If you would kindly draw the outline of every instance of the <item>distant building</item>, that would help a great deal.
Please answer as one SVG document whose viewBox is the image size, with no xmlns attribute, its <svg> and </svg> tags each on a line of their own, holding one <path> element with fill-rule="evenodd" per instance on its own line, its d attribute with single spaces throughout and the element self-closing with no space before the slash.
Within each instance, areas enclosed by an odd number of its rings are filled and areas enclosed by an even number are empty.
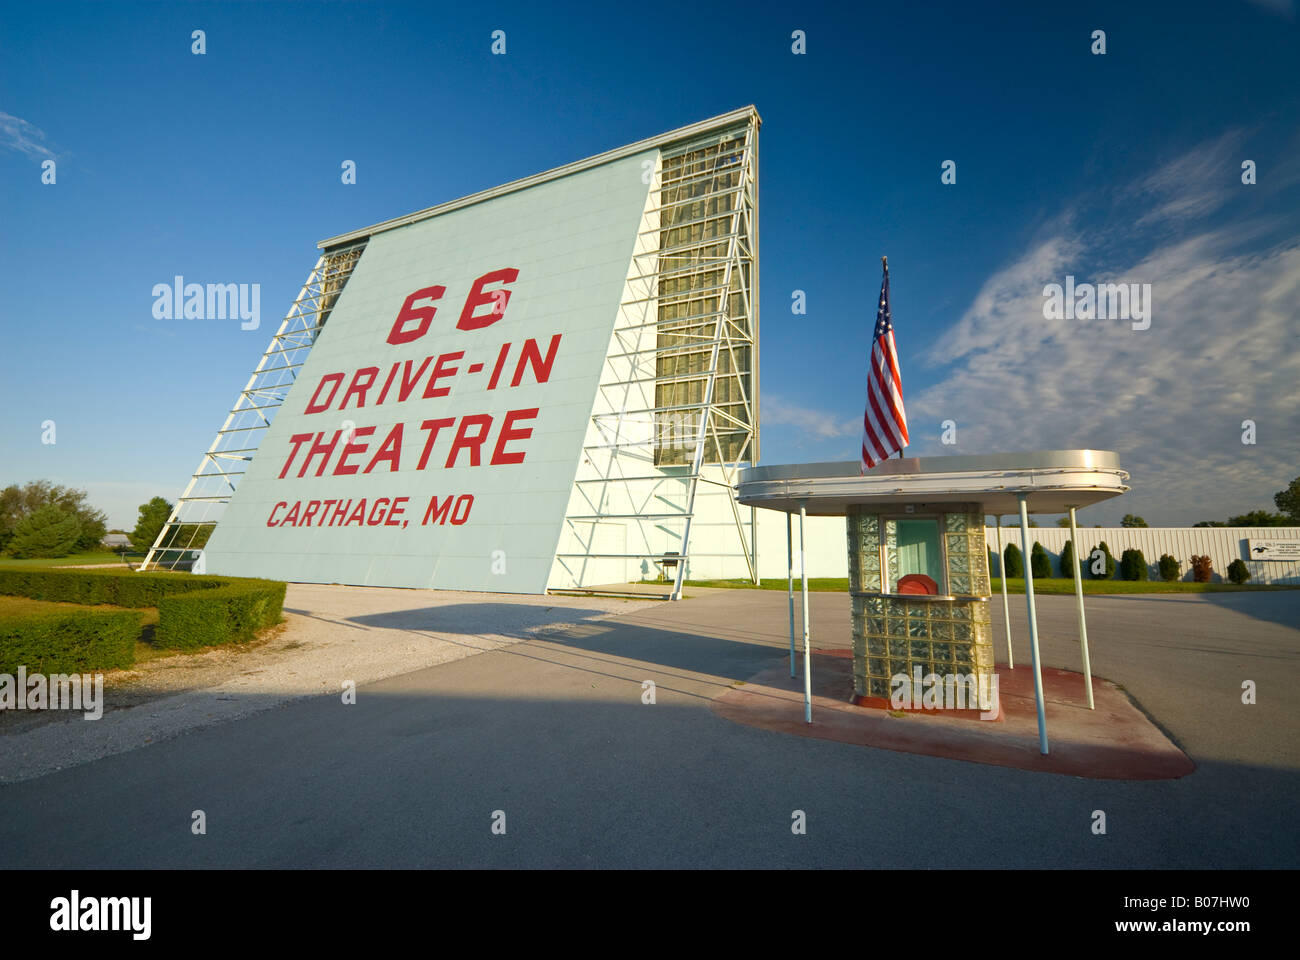
<svg viewBox="0 0 1300 960">
<path fill-rule="evenodd" d="M 1117 562 L 1127 548 L 1142 550 L 1150 579 L 1159 580 L 1158 561 L 1166 553 L 1180 563 L 1178 580 L 1193 581 L 1191 557 L 1196 554 L 1211 557 L 1211 582 L 1223 582 L 1232 560 L 1243 559 L 1251 576 L 1250 585 L 1300 585 L 1300 527 L 1230 527 L 1196 528 L 1160 527 L 1136 528 L 1108 527 L 1079 527 L 1081 562 L 1103 540 Z M 1042 527 L 1031 530 L 1032 541 L 1040 542 L 1050 558 L 1054 575 L 1066 576 L 1060 569 L 1060 554 L 1071 533 L 1067 528 Z M 1003 528 L 1004 542 L 1021 546 L 1019 530 Z M 996 545 L 997 528 L 986 527 L 986 544 Z M 1276 546 L 1275 550 L 1266 550 L 1267 545 Z M 1000 565 L 991 572 L 996 576 Z"/>
</svg>

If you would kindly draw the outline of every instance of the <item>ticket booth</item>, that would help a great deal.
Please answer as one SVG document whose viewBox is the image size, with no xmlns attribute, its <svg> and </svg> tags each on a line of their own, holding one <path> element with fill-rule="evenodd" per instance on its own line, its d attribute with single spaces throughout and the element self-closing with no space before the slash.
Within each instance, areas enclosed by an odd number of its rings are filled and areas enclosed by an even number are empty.
<svg viewBox="0 0 1300 960">
<path fill-rule="evenodd" d="M 921 503 L 909 504 L 848 504 L 846 518 L 852 615 L 855 697 L 864 702 L 888 700 L 891 677 L 913 677 L 918 667 L 923 675 L 991 675 L 994 661 L 991 631 L 989 576 L 982 505 L 978 503 Z"/>
<path fill-rule="evenodd" d="M 985 515 L 1019 514 L 1022 551 L 1029 557 L 1029 513 L 1069 514 L 1073 541 L 1077 542 L 1075 510 L 1125 493 L 1129 477 L 1113 452 L 1084 449 L 949 457 L 890 459 L 863 474 L 857 462 L 761 466 L 742 471 L 737 488 L 740 504 L 783 511 L 799 518 L 801 555 L 803 519 L 807 516 L 845 516 L 852 615 L 853 700 L 864 706 L 889 706 L 893 678 L 937 675 L 970 678 L 982 690 L 994 674 L 994 639 L 991 632 L 990 575 L 984 529 Z M 1026 593 L 1041 750 L 1048 753 L 1032 574 L 1026 570 Z M 1089 708 L 1093 703 L 1083 595 L 1076 553 L 1074 576 L 1082 660 Z M 801 571 L 806 720 L 811 723 L 810 640 L 806 580 Z M 795 675 L 794 554 L 792 545 L 788 556 L 790 592 L 791 677 Z M 1009 617 L 1005 615 L 1008 666 L 1012 668 Z M 1010 612 L 1004 579 L 1001 590 L 1004 613 Z"/>
</svg>

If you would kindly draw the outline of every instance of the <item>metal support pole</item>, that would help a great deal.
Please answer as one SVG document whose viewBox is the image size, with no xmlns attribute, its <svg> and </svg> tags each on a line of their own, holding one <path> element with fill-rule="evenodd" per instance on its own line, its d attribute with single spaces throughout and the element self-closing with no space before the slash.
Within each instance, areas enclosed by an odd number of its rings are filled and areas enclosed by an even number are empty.
<svg viewBox="0 0 1300 960">
<path fill-rule="evenodd" d="M 810 640 L 805 540 L 804 535 L 804 524 L 806 513 L 806 503 L 801 501 L 800 506 L 800 560 L 804 654 L 805 717 L 806 723 L 811 723 L 811 687 Z"/>
<path fill-rule="evenodd" d="M 1080 640 L 1086 684 L 1087 700 L 1089 709 L 1094 709 L 1093 689 L 1083 596 L 1076 522 L 1076 507 L 1070 506 L 1069 511 L 1073 565 L 1073 574 L 1075 586 Z"/>
<path fill-rule="evenodd" d="M 1009 604 L 1007 586 L 1007 579 L 1003 541 L 1001 530 L 1001 514 L 995 517 L 997 524 L 998 560 L 999 564 L 1001 587 L 1004 609 L 1004 619 L 1009 669 L 1014 669 L 1014 655 L 1012 647 L 1009 617 Z"/>
<path fill-rule="evenodd" d="M 787 550 L 788 584 L 789 633 L 790 643 L 789 653 L 790 663 L 790 675 L 793 679 L 796 675 L 795 658 L 796 654 L 795 645 L 794 605 L 793 582 L 792 513 L 787 512 Z"/>
<path fill-rule="evenodd" d="M 1026 494 L 1018 494 L 1021 529 L 1022 548 L 1025 559 L 1025 584 L 1028 612 L 1032 662 L 1033 666 L 1040 752 L 1045 755 L 1049 753 L 1044 707 L 1044 702 L 1035 605 L 1032 568 L 1028 562 L 1030 555 L 1029 533 Z"/>
</svg>

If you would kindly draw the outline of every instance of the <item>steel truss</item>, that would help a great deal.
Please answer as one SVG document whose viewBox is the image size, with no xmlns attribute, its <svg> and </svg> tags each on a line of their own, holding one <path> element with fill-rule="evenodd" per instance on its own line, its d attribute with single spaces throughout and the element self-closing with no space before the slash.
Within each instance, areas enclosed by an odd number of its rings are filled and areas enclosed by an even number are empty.
<svg viewBox="0 0 1300 960">
<path fill-rule="evenodd" d="M 364 249 L 365 241 L 322 252 L 307 280 L 191 478 L 146 557 L 141 569 L 189 570 L 214 529 L 278 409 L 288 395 L 298 373 Z"/>
<path fill-rule="evenodd" d="M 679 599 L 689 558 L 743 558 L 751 580 L 758 582 L 753 508 L 745 521 L 734 496 L 738 470 L 758 460 L 757 353 L 758 301 L 757 118 L 741 126 L 662 149 L 637 237 L 624 296 L 605 363 L 561 542 L 581 545 L 580 552 L 558 552 L 556 560 L 581 585 L 593 561 L 643 560 L 663 572 L 672 567 L 671 599 Z M 733 553 L 691 552 L 691 531 L 696 519 L 696 495 L 701 481 L 726 493 L 737 539 Z M 625 550 L 602 551 L 595 529 L 601 522 L 622 524 L 629 539 Z M 728 381 L 735 396 L 718 399 L 719 380 Z M 670 463 L 669 452 L 686 462 Z"/>
</svg>

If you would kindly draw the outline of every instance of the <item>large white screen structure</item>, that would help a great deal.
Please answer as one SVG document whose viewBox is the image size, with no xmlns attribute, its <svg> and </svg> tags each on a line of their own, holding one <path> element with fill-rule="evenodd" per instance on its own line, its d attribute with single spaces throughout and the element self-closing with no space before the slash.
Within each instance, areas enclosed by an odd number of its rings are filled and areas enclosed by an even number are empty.
<svg viewBox="0 0 1300 960">
<path fill-rule="evenodd" d="M 372 237 L 204 552 L 207 572 L 322 582 L 544 593 L 649 185 L 636 155 Z"/>
<path fill-rule="evenodd" d="M 754 511 L 736 506 L 735 472 L 758 458 L 757 111 L 748 107 L 531 177 L 324 241 L 321 256 L 146 559 L 145 566 L 310 582 L 529 593 L 659 579 L 678 597 L 688 570 L 700 577 L 756 576 L 759 533 Z"/>
</svg>

